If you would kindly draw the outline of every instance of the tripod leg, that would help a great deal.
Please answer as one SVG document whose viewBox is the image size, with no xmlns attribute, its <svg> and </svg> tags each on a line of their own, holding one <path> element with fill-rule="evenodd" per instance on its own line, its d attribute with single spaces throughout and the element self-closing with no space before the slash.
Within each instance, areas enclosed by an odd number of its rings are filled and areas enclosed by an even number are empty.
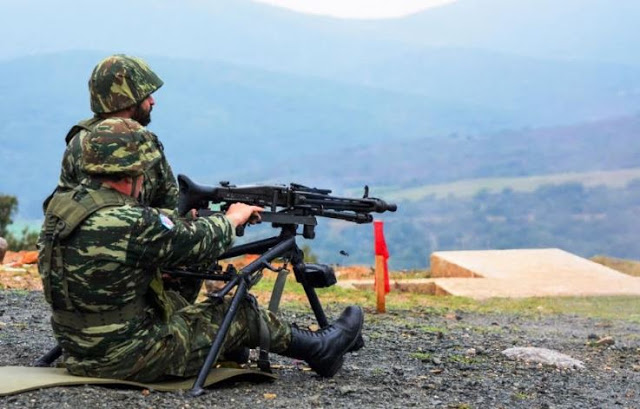
<svg viewBox="0 0 640 409">
<path fill-rule="evenodd" d="M 212 367 L 217 361 L 219 357 L 221 348 L 230 326 L 236 316 L 241 300 L 246 297 L 248 291 L 246 280 L 240 280 L 232 301 L 222 323 L 219 328 L 214 341 L 204 362 L 200 370 L 197 378 L 190 392 L 190 396 L 197 397 L 204 393 L 203 385 Z"/>
<path fill-rule="evenodd" d="M 59 344 L 57 345 L 44 355 L 39 358 L 35 361 L 31 364 L 35 367 L 48 367 L 57 359 L 62 355 L 62 349 Z"/>
<path fill-rule="evenodd" d="M 328 320 L 314 288 L 306 284 L 302 284 L 312 309 L 316 317 L 318 324 L 321 328 L 327 327 L 329 324 Z M 349 352 L 353 352 L 359 350 L 365 346 L 364 340 L 360 334 L 354 345 L 350 348 Z"/>
</svg>

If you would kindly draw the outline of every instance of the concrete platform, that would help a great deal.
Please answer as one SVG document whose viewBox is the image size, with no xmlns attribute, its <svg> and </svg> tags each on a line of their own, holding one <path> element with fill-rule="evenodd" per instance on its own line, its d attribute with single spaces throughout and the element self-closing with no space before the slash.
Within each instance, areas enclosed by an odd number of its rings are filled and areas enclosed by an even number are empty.
<svg viewBox="0 0 640 409">
<path fill-rule="evenodd" d="M 572 296 L 640 295 L 640 277 L 633 277 L 559 249 L 516 249 L 510 250 L 458 251 L 434 252 L 431 257 L 432 279 L 392 280 L 392 291 L 408 291 L 427 294 L 463 296 L 478 299 L 497 297 L 521 298 L 525 297 Z M 347 287 L 366 289 L 373 289 L 373 280 L 350 280 L 338 283 Z"/>
<path fill-rule="evenodd" d="M 466 296 L 479 299 L 493 297 L 575 296 L 628 295 L 640 295 L 640 278 L 627 275 L 607 267 L 559 249 L 530 249 L 434 252 L 431 257 L 432 274 L 436 284 L 442 291 L 452 295 Z"/>
</svg>

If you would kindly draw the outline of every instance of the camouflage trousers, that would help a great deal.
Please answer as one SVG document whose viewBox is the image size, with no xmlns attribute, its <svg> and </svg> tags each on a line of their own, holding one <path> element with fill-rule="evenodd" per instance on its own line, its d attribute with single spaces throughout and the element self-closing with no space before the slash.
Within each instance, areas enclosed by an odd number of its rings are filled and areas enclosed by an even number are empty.
<svg viewBox="0 0 640 409">
<path fill-rule="evenodd" d="M 66 355 L 65 364 L 70 372 L 76 375 L 135 380 L 145 382 L 153 381 L 172 376 L 189 377 L 197 374 L 205 359 L 231 302 L 230 297 L 220 301 L 213 300 L 192 304 L 173 290 L 165 293 L 175 312 L 171 316 L 168 322 L 155 324 L 147 333 L 143 340 L 131 339 L 116 350 L 108 352 L 99 362 L 90 358 L 74 357 Z M 260 344 L 260 320 L 264 320 L 269 331 L 270 351 L 276 353 L 284 353 L 291 341 L 291 326 L 282 322 L 271 312 L 258 307 L 252 296 L 248 296 L 240 303 L 235 319 L 229 329 L 221 350 L 221 355 L 229 351 L 235 351 L 245 347 L 254 348 Z M 126 343 L 141 352 L 131 355 Z M 142 345 L 146 345 L 141 351 L 133 345 Z"/>
<path fill-rule="evenodd" d="M 209 300 L 199 303 L 191 304 L 182 297 L 172 292 L 167 293 L 176 310 L 168 324 L 167 336 L 159 340 L 148 350 L 145 367 L 131 377 L 132 380 L 145 381 L 157 380 L 167 376 L 189 377 L 197 374 L 207 355 L 231 302 L 231 298 L 226 298 L 222 301 Z M 249 296 L 240 303 L 235 319 L 231 324 L 221 350 L 221 355 L 228 351 L 233 351 L 246 347 L 253 348 L 258 346 L 260 341 L 259 327 L 261 318 L 268 326 L 271 353 L 283 353 L 290 344 L 291 338 L 290 325 L 283 323 L 270 311 L 257 307 L 257 303 Z"/>
</svg>

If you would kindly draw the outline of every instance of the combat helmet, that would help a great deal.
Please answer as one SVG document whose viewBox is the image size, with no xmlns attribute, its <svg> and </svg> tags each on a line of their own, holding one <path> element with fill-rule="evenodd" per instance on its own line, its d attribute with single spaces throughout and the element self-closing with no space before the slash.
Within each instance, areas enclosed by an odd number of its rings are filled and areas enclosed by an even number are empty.
<svg viewBox="0 0 640 409">
<path fill-rule="evenodd" d="M 96 114 L 116 112 L 133 106 L 141 102 L 163 85 L 163 82 L 142 59 L 121 54 L 117 54 L 106 58 L 98 63 L 92 72 L 89 82 L 91 109 Z"/>
<path fill-rule="evenodd" d="M 162 155 L 153 142 L 144 136 L 144 128 L 134 120 L 123 118 L 109 118 L 100 122 L 93 131 L 84 137 L 81 143 L 82 148 L 81 168 L 86 174 L 111 177 L 138 176 L 161 160 Z"/>
</svg>

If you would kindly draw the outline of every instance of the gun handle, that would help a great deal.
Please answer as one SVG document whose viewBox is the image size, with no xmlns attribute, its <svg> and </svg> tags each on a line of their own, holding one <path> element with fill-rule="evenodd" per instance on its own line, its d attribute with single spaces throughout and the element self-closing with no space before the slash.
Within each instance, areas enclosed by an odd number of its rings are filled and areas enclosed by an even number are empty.
<svg viewBox="0 0 640 409">
<path fill-rule="evenodd" d="M 236 236 L 240 237 L 244 235 L 244 232 L 247 225 L 250 224 L 260 223 L 261 222 L 259 216 L 254 215 L 250 217 L 250 218 L 247 222 L 247 223 L 240 225 L 236 226 Z"/>
</svg>

